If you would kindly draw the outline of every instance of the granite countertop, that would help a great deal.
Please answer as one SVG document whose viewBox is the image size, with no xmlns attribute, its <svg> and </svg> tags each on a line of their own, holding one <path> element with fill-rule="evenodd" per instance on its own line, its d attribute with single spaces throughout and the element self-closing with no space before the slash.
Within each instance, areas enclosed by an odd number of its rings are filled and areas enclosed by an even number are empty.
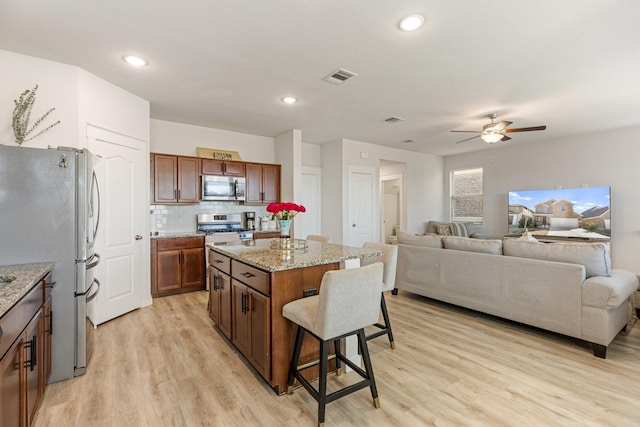
<svg viewBox="0 0 640 427">
<path fill-rule="evenodd" d="M 44 263 L 38 263 L 0 266 L 0 276 L 14 276 L 17 278 L 11 282 L 5 284 L 0 290 L 0 317 L 2 317 L 48 273 L 53 270 L 54 264 L 46 262 Z"/>
<path fill-rule="evenodd" d="M 341 262 L 353 259 L 359 259 L 382 255 L 380 251 L 372 250 L 314 241 L 307 241 L 308 248 L 304 249 L 287 250 L 271 249 L 271 242 L 277 239 L 261 239 L 250 241 L 242 241 L 236 244 L 226 244 L 222 245 L 206 244 L 211 248 L 220 253 L 265 271 L 272 272 L 332 263 Z"/>
</svg>

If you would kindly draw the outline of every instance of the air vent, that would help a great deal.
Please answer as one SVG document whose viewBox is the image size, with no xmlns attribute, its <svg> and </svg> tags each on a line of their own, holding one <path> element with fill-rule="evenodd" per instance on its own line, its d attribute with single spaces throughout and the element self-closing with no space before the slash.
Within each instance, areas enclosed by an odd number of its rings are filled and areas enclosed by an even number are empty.
<svg viewBox="0 0 640 427">
<path fill-rule="evenodd" d="M 405 121 L 405 119 L 400 117 L 394 116 L 392 117 L 390 117 L 383 120 L 384 122 L 392 124 L 397 123 L 403 121 Z"/>
<path fill-rule="evenodd" d="M 323 78 L 324 81 L 337 85 L 343 84 L 346 81 L 353 77 L 357 76 L 357 73 L 352 72 L 342 68 L 340 68 Z"/>
<path fill-rule="evenodd" d="M 405 139 L 407 140 L 400 141 L 407 144 L 411 144 L 416 142 L 416 140 L 410 139 Z"/>
</svg>

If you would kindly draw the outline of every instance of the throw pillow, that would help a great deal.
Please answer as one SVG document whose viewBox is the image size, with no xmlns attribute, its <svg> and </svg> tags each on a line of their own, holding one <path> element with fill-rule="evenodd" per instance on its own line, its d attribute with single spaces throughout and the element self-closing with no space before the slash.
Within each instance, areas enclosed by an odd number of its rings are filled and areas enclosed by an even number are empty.
<svg viewBox="0 0 640 427">
<path fill-rule="evenodd" d="M 442 240 L 441 236 L 435 235 L 414 235 L 404 232 L 399 232 L 397 236 L 399 244 L 403 244 L 417 246 L 442 249 Z"/>
<path fill-rule="evenodd" d="M 452 234 L 451 229 L 451 225 L 449 224 L 440 224 L 436 226 L 436 232 L 438 235 L 447 236 L 451 236 Z"/>
<path fill-rule="evenodd" d="M 469 237 L 469 234 L 467 226 L 465 223 L 457 222 L 452 222 L 451 225 L 451 234 L 452 236 L 465 237 Z"/>
</svg>

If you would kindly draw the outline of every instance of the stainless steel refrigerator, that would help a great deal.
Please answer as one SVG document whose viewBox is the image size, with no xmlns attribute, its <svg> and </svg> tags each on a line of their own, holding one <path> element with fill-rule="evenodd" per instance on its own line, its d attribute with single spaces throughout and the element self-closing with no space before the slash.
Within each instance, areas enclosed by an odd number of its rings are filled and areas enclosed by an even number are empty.
<svg viewBox="0 0 640 427">
<path fill-rule="evenodd" d="M 99 226 L 100 201 L 98 184 L 94 171 L 95 158 L 89 151 L 66 148 L 42 149 L 0 145 L 0 265 L 40 262 L 54 262 L 52 298 L 53 321 L 52 368 L 50 383 L 84 374 L 93 348 L 93 326 L 87 316 L 86 305 L 99 291 L 100 284 L 94 277 L 94 270 L 100 259 L 93 249 Z"/>
</svg>

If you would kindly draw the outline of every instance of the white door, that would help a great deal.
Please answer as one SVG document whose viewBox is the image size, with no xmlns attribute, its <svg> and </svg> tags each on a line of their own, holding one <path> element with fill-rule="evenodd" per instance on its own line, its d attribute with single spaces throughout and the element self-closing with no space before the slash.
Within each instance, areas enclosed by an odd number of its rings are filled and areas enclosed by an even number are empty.
<svg viewBox="0 0 640 427">
<path fill-rule="evenodd" d="M 294 232 L 296 238 L 304 239 L 310 234 L 321 234 L 321 218 L 320 214 L 321 210 L 321 168 L 304 167 L 302 171 L 301 188 L 300 196 L 296 199 L 306 208 L 306 212 L 296 216 L 294 223 Z"/>
<path fill-rule="evenodd" d="M 375 201 L 374 201 L 376 178 L 374 169 L 354 166 L 349 166 L 349 221 L 348 225 L 349 229 L 349 245 L 355 247 L 361 247 L 365 241 L 377 241 L 376 234 L 376 229 L 378 208 L 374 209 Z"/>
<path fill-rule="evenodd" d="M 95 244 L 96 252 L 100 254 L 101 260 L 96 270 L 96 276 L 101 284 L 100 291 L 88 306 L 88 314 L 94 325 L 98 325 L 142 306 L 144 295 L 144 289 L 148 288 L 148 275 L 144 273 L 149 270 L 148 262 L 144 262 L 149 246 L 149 240 L 146 225 L 148 178 L 148 155 L 146 142 L 111 131 L 88 125 L 87 132 L 89 150 L 99 157 L 96 164 L 96 175 L 100 184 L 101 202 L 99 231 Z"/>
</svg>

